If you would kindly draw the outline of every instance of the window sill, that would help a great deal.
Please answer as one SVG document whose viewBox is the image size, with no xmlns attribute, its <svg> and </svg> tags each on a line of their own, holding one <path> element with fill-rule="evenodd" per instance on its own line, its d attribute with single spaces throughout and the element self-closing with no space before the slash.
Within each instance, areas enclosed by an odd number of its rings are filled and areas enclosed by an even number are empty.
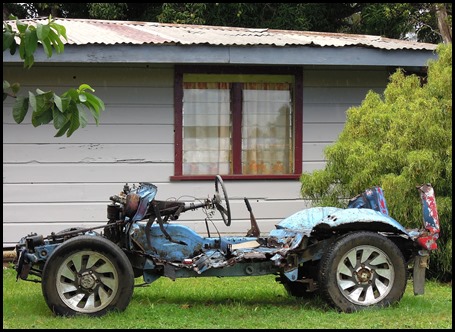
<svg viewBox="0 0 455 332">
<path fill-rule="evenodd" d="M 223 180 L 300 180 L 300 174 L 286 174 L 284 175 L 221 175 Z M 177 176 L 171 176 L 170 179 L 172 181 L 195 181 L 214 180 L 216 175 L 193 175 L 195 176 L 187 175 L 181 175 Z"/>
</svg>

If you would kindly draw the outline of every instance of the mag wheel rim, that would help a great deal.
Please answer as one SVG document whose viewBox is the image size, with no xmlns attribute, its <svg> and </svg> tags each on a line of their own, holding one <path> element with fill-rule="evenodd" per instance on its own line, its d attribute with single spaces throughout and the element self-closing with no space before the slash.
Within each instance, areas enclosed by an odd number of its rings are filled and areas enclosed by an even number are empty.
<svg viewBox="0 0 455 332">
<path fill-rule="evenodd" d="M 374 246 L 364 245 L 353 248 L 344 255 L 337 266 L 336 275 L 337 285 L 344 297 L 348 299 L 350 302 L 358 305 L 367 306 L 375 304 L 384 299 L 390 292 L 393 287 L 395 275 L 395 270 L 387 254 Z"/>
<path fill-rule="evenodd" d="M 77 312 L 84 313 L 92 313 L 97 312 L 107 307 L 115 298 L 119 288 L 119 281 L 117 271 L 113 263 L 105 255 L 92 251 L 82 251 L 71 255 L 62 263 L 57 272 L 56 287 L 60 298 L 66 306 Z"/>
</svg>

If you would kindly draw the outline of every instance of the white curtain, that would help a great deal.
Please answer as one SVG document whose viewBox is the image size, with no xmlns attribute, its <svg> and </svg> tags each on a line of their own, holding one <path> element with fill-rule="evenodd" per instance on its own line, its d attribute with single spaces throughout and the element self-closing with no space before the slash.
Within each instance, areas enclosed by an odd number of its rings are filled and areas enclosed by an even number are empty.
<svg viewBox="0 0 455 332">
<path fill-rule="evenodd" d="M 183 113 L 183 175 L 205 175 L 226 174 L 230 173 L 232 151 L 230 130 L 231 124 L 231 116 L 229 96 L 230 96 L 230 87 L 228 83 L 184 82 Z"/>
<path fill-rule="evenodd" d="M 242 170 L 243 174 L 286 174 L 292 172 L 292 110 L 290 85 L 286 83 L 245 83 L 243 91 L 242 128 Z"/>
</svg>

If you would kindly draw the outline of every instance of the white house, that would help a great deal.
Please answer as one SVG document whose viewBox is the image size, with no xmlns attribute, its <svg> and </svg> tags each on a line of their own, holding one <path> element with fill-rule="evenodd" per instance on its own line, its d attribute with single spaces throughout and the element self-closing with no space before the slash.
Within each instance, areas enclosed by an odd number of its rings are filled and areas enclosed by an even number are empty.
<svg viewBox="0 0 455 332">
<path fill-rule="evenodd" d="M 229 233 L 244 234 L 249 228 L 249 215 L 242 198 L 248 197 L 262 233 L 268 233 L 278 221 L 308 205 L 300 196 L 299 174 L 325 167 L 323 149 L 335 140 L 344 126 L 346 109 L 360 104 L 370 89 L 382 93 L 388 82 L 389 75 L 399 67 L 411 73 L 424 73 L 429 59 L 436 59 L 435 45 L 363 35 L 223 27 L 73 19 L 56 19 L 66 27 L 68 38 L 64 53 L 47 58 L 41 50 L 37 51 L 34 67 L 25 70 L 17 54 L 12 57 L 7 50 L 3 56 L 4 80 L 21 83 L 22 92 L 51 89 L 59 93 L 86 82 L 107 105 L 98 127 L 92 122 L 69 137 L 54 138 L 56 130 L 50 125 L 32 128 L 29 115 L 20 126 L 13 121 L 10 98 L 4 101 L 3 122 L 3 247 L 11 247 L 22 237 L 33 232 L 44 235 L 74 226 L 93 227 L 107 223 L 106 209 L 110 196 L 121 191 L 125 183 L 151 182 L 158 186 L 157 199 L 203 199 L 213 195 L 215 174 L 222 174 L 231 204 L 233 222 L 229 228 L 216 216 L 211 232 Z M 179 221 L 202 233 L 206 233 L 205 216 L 199 212 L 186 212 Z"/>
</svg>

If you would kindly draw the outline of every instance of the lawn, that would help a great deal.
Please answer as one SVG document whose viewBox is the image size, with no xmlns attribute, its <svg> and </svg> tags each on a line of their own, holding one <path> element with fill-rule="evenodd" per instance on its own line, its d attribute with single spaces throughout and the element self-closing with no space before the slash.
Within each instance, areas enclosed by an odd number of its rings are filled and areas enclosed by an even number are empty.
<svg viewBox="0 0 455 332">
<path fill-rule="evenodd" d="M 214 328 L 231 329 L 372 329 L 417 329 L 452 328 L 452 284 L 442 284 L 435 282 L 427 282 L 424 295 L 413 296 L 412 281 L 409 281 L 404 298 L 396 305 L 388 308 L 368 310 L 350 314 L 340 313 L 329 307 L 319 298 L 304 301 L 289 297 L 281 284 L 275 282 L 274 276 L 219 278 L 196 278 L 171 280 L 167 278 L 161 278 L 146 287 L 137 287 L 127 309 L 120 313 L 112 313 L 99 318 L 80 317 L 66 318 L 54 316 L 47 306 L 41 291 L 41 285 L 20 280 L 16 282 L 15 271 L 10 268 L 3 270 L 3 329 L 77 329 L 81 328 L 100 329 L 144 328 L 155 329 L 210 329 Z M 137 279 L 137 284 L 142 283 L 141 279 Z"/>
</svg>

